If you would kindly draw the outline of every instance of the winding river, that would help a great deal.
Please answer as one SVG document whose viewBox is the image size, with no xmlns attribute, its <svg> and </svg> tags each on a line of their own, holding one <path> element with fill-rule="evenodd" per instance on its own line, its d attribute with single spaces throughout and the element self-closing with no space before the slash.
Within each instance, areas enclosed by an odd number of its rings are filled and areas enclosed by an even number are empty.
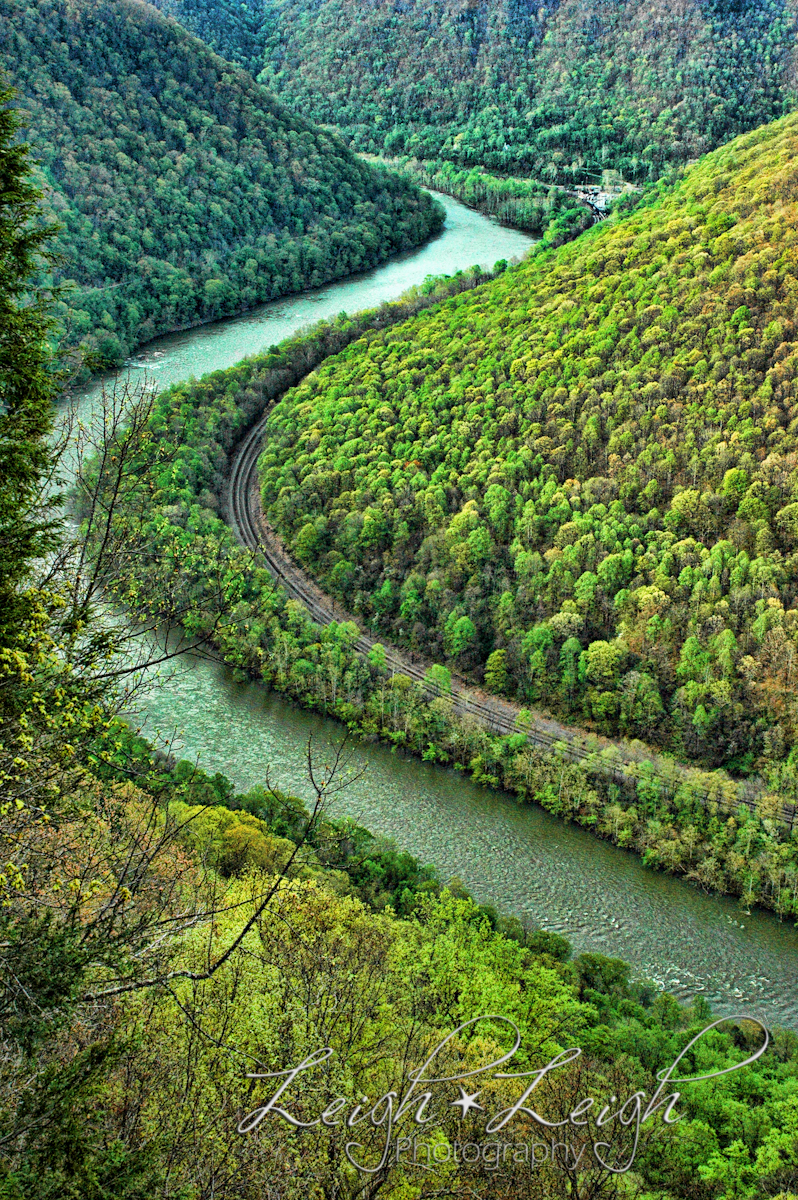
<svg viewBox="0 0 798 1200">
<path fill-rule="evenodd" d="M 435 863 L 444 878 L 459 877 L 477 899 L 567 936 L 577 951 L 591 950 L 629 960 L 637 974 L 650 978 L 684 1000 L 701 993 L 720 1014 L 744 1013 L 798 1029 L 798 930 L 765 912 L 744 913 L 734 901 L 702 894 L 682 881 L 644 869 L 639 860 L 538 809 L 518 806 L 511 798 L 479 787 L 460 775 L 377 746 L 355 744 L 351 766 L 367 772 L 337 799 L 337 811 L 353 816 L 373 831 L 388 835 L 423 860 Z M 243 316 L 166 337 L 148 345 L 126 368 L 134 378 L 144 375 L 158 386 L 225 367 L 280 340 L 301 327 L 344 310 L 351 312 L 390 300 L 426 277 L 522 256 L 533 242 L 527 235 L 498 225 L 442 195 L 448 218 L 443 233 L 430 242 L 364 275 L 271 303 Z M 186 655 L 158 674 L 138 700 L 137 720 L 148 735 L 169 738 L 176 754 L 198 760 L 207 770 L 225 772 L 241 790 L 263 780 L 267 767 L 274 783 L 305 795 L 305 750 L 310 735 L 321 757 L 341 727 L 288 704 L 255 682 L 237 682 L 230 669 L 203 658 Z M 97 383 L 79 397 L 83 416 L 88 416 L 100 391 Z"/>
</svg>

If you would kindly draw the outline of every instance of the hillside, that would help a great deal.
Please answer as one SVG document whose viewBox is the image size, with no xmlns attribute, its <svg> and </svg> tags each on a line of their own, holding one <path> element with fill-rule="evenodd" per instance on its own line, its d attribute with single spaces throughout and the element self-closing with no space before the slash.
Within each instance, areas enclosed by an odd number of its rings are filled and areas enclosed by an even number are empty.
<svg viewBox="0 0 798 1200">
<path fill-rule="evenodd" d="M 363 150 L 449 159 L 464 166 L 475 163 L 510 172 L 521 169 L 566 184 L 596 179 L 605 168 L 614 168 L 635 182 L 657 177 L 666 165 L 693 159 L 741 132 L 781 115 L 796 99 L 796 0 L 753 0 L 745 5 L 729 0 L 549 0 L 542 5 L 464 0 L 409 0 L 401 5 L 382 0 L 364 7 L 349 0 L 250 0 L 242 5 L 205 0 L 161 0 L 171 10 L 224 53 L 248 66 L 263 61 L 262 81 L 315 120 L 339 126 Z"/>
<path fill-rule="evenodd" d="M 275 787 L 265 762 L 263 784 L 238 795 L 232 781 L 149 746 L 118 718 L 130 708 L 128 635 L 124 623 L 102 621 L 96 584 L 154 544 L 106 537 L 131 482 L 148 492 L 151 478 L 134 469 L 127 452 L 158 440 L 134 421 L 107 442 L 95 482 L 85 475 L 82 501 L 107 530 L 98 540 L 92 518 L 71 547 L 52 520 L 47 482 L 57 468 L 50 428 L 55 386 L 46 302 L 30 292 L 43 239 L 35 229 L 37 203 L 11 110 L 0 105 L 0 364 L 8 410 L 0 413 L 0 542 L 5 567 L 0 625 L 0 831 L 5 857 L 0 880 L 0 1193 L 9 1200 L 148 1200 L 152 1197 L 313 1200 L 331 1196 L 434 1197 L 472 1194 L 488 1200 L 573 1200 L 575 1172 L 552 1161 L 500 1154 L 494 1139 L 479 1159 L 428 1157 L 428 1165 L 385 1153 L 392 1100 L 430 1082 L 436 1093 L 420 1097 L 431 1147 L 485 1139 L 489 1119 L 520 1104 L 517 1079 L 496 1072 L 510 1058 L 519 1077 L 560 1061 L 556 1086 L 540 1092 L 550 1129 L 567 1125 L 577 1095 L 588 1094 L 603 1111 L 580 1126 L 578 1186 L 594 1198 L 655 1194 L 663 1200 L 787 1196 L 796 1165 L 796 1037 L 779 1030 L 766 1048 L 760 1023 L 742 1019 L 706 1032 L 712 1010 L 701 995 L 687 1008 L 618 961 L 592 952 L 574 956 L 566 939 L 473 903 L 458 884 L 444 889 L 435 870 L 327 809 L 348 767 L 341 746 L 330 767 L 309 771 L 309 805 Z M 182 437 L 182 417 L 212 438 L 247 416 L 242 404 L 189 408 L 152 431 L 178 440 L 169 486 L 187 492 L 185 468 L 213 469 Z M 691 1073 L 703 1081 L 679 1099 L 679 1121 L 624 1122 L 625 1107 L 662 1094 L 661 1075 L 686 1053 Z M 146 400 L 153 418 L 170 400 L 251 376 L 284 350 Z M 312 633 L 311 625 L 277 588 L 259 592 L 274 635 Z M 235 555 L 222 555 L 217 599 L 238 611 L 216 631 L 255 631 L 242 617 Z M 266 1117 L 274 1079 L 298 1074 L 291 1064 L 312 1065 L 309 1081 L 284 1079 L 286 1113 L 301 1126 Z M 463 1121 L 452 1101 L 458 1079 L 480 1083 L 480 1109 Z M 210 547 L 193 526 L 180 529 L 192 554 Z M 539 1137 L 521 1111 L 512 1138 Z M 778 880 L 783 912 L 795 911 L 794 896 Z M 787 857 L 757 852 L 784 870 Z M 350 1120 L 320 1121 L 348 1109 Z M 632 1099 L 610 1117 L 619 1096 Z M 755 1120 L 742 1121 L 755 1097 Z"/>
<path fill-rule="evenodd" d="M 174 17 L 215 51 L 229 61 L 239 63 L 256 77 L 262 69 L 268 41 L 272 28 L 272 10 L 269 0 L 216 0 L 212 3 L 195 0 L 151 0 L 154 6 L 166 14 Z"/>
<path fill-rule="evenodd" d="M 33 154 L 38 158 L 50 208 L 64 226 L 54 248 L 62 256 L 57 278 L 73 284 L 62 315 L 71 341 L 82 341 L 107 361 L 118 361 L 136 345 L 162 332 L 237 312 L 260 302 L 374 266 L 393 253 L 418 243 L 441 227 L 439 208 L 410 183 L 357 160 L 337 138 L 284 109 L 244 71 L 229 65 L 176 23 L 138 0 L 0 1 L 0 70 L 18 90 Z"/>
<path fill-rule="evenodd" d="M 781 758 L 796 742 L 795 657 L 798 640 L 798 418 L 796 310 L 798 298 L 798 116 L 790 116 L 716 151 L 628 217 L 602 226 L 402 325 L 368 336 L 327 362 L 278 404 L 270 419 L 261 475 L 265 509 L 296 557 L 379 631 L 484 679 L 488 688 L 556 711 L 605 732 L 641 737 L 711 764 L 751 765 L 760 755 Z"/>
</svg>

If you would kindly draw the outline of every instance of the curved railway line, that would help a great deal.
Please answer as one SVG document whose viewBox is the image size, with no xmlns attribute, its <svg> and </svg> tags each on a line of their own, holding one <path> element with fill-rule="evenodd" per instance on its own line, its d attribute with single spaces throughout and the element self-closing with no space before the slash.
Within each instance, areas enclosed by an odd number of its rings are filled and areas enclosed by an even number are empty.
<svg viewBox="0 0 798 1200">
<path fill-rule="evenodd" d="M 271 407 L 232 450 L 228 480 L 222 508 L 235 537 L 243 545 L 261 555 L 269 571 L 291 596 L 304 604 L 314 621 L 326 626 L 334 621 L 351 621 L 360 628 L 359 623 L 297 566 L 263 515 L 256 471 Z M 607 761 L 604 771 L 618 781 L 628 783 L 636 765 L 651 764 L 668 789 L 674 787 L 674 775 L 688 774 L 686 769 L 669 762 L 667 775 L 655 755 L 637 747 L 623 745 L 592 735 L 533 712 L 531 726 L 526 730 L 528 741 L 540 749 L 556 751 L 573 761 L 582 761 L 605 749 L 621 750 L 625 764 L 634 769 L 624 771 L 617 762 Z M 496 734 L 518 733 L 516 722 L 521 708 L 503 699 L 486 695 L 453 674 L 451 693 L 455 712 L 473 717 Z M 395 672 L 401 672 L 417 682 L 424 682 L 430 692 L 441 692 L 424 678 L 432 663 L 381 642 L 385 649 L 387 665 Z M 703 791 L 704 803 L 714 799 L 723 807 L 734 810 L 740 802 L 754 810 L 762 789 L 747 781 L 738 789 L 739 799 L 733 804 Z M 354 647 L 362 654 L 367 654 L 377 641 L 361 630 Z M 784 803 L 779 818 L 792 829 L 796 819 L 796 806 Z"/>
</svg>

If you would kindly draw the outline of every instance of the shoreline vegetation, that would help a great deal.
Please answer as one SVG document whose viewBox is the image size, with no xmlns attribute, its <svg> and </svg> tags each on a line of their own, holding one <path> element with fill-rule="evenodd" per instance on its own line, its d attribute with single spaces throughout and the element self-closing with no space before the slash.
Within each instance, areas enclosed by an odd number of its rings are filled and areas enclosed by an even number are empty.
<svg viewBox="0 0 798 1200">
<path fill-rule="evenodd" d="M 404 178 L 358 158 L 333 131 L 323 130 L 284 106 L 245 71 L 221 58 L 176 22 L 137 0 L 4 0 L 8 13 L 0 26 L 0 72 L 15 88 L 48 217 L 60 225 L 49 244 L 53 258 L 42 280 L 60 287 L 54 309 L 65 348 L 85 364 L 82 374 L 116 365 L 156 336 L 238 314 L 267 301 L 313 288 L 380 265 L 394 254 L 419 245 L 442 229 L 444 215 L 439 205 Z"/>
<path fill-rule="evenodd" d="M 360 154 L 366 161 L 382 165 L 406 177 L 420 186 L 448 195 L 469 207 L 506 225 L 540 237 L 540 249 L 560 246 L 593 225 L 594 218 L 592 208 L 572 192 L 553 184 L 548 185 L 531 178 L 495 174 L 481 166 L 460 167 L 443 159 L 427 161 L 408 156 L 394 158 Z"/>
<path fill-rule="evenodd" d="M 453 716 L 451 701 L 400 674 L 389 678 L 376 651 L 364 658 L 352 648 L 360 633 L 353 623 L 316 626 L 300 603 L 287 598 L 255 556 L 239 547 L 219 513 L 230 454 L 241 436 L 286 390 L 342 348 L 457 293 L 478 287 L 486 277 L 472 272 L 414 289 L 403 300 L 363 313 L 326 322 L 232 368 L 172 386 L 155 399 L 145 447 L 132 447 L 133 482 L 124 505 L 141 523 L 136 545 L 113 588 L 114 598 L 125 607 L 156 619 L 160 611 L 182 607 L 186 614 L 182 624 L 189 636 L 209 636 L 227 662 L 308 708 L 335 717 L 361 736 L 380 738 L 420 756 L 468 772 L 476 782 L 506 790 L 583 826 L 620 847 L 635 850 L 647 866 L 678 874 L 705 889 L 739 896 L 745 908 L 757 903 L 787 917 L 798 914 L 798 842 L 778 820 L 777 778 L 766 781 L 772 789 L 752 811 L 736 803 L 738 785 L 724 772 L 686 768 L 678 785 L 670 794 L 650 770 L 637 764 L 627 771 L 616 756 L 599 753 L 580 764 L 529 748 L 525 733 L 496 738 L 474 721 Z M 611 777 L 620 769 L 628 781 L 621 786 Z M 704 802 L 706 791 L 717 798 Z"/>
</svg>

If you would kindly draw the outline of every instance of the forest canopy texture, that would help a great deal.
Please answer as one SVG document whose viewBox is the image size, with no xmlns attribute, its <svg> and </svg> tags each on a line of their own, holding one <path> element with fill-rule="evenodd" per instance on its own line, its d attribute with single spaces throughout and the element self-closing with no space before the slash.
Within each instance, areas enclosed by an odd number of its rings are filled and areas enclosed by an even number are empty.
<svg viewBox="0 0 798 1200">
<path fill-rule="evenodd" d="M 395 252 L 419 243 L 442 226 L 442 213 L 430 197 L 405 180 L 356 159 L 336 135 L 322 131 L 281 106 L 245 72 L 222 60 L 176 23 L 139 0 L 0 1 L 0 70 L 17 90 L 31 146 L 51 212 L 63 225 L 52 249 L 61 257 L 55 280 L 70 284 L 60 314 L 69 343 L 82 343 L 103 362 L 119 362 L 132 348 L 161 333 L 238 312 L 258 303 L 372 267 Z"/>
<path fill-rule="evenodd" d="M 632 216 L 599 227 L 407 322 L 363 339 L 320 367 L 273 409 L 260 468 L 265 509 L 298 558 L 374 627 L 424 653 L 484 678 L 488 689 L 549 707 L 602 731 L 652 740 L 713 765 L 751 766 L 759 755 L 779 758 L 795 744 L 798 722 L 795 692 L 798 633 L 798 407 L 796 317 L 798 298 L 798 116 L 790 116 L 712 153 L 674 185 L 661 187 Z"/>
<path fill-rule="evenodd" d="M 380 0 L 364 7 L 351 0 L 245 0 L 159 0 L 226 56 L 241 62 L 288 103 L 299 104 L 314 120 L 339 126 L 359 149 L 534 173 L 548 181 L 570 184 L 594 180 L 609 167 L 638 182 L 657 177 L 666 165 L 693 159 L 744 131 L 781 115 L 796 96 L 796 0 L 678 0 L 549 0 L 537 5 L 513 0 L 448 0 L 443 5 L 426 0 Z"/>
</svg>

